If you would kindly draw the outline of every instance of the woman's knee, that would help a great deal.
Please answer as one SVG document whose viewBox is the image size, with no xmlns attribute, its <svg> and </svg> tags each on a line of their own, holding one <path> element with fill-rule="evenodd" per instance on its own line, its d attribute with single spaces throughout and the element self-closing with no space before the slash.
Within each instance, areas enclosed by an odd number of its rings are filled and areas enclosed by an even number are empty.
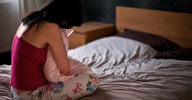
<svg viewBox="0 0 192 100">
<path fill-rule="evenodd" d="M 86 90 L 90 92 L 95 92 L 98 87 L 99 83 L 99 81 L 97 75 L 94 73 L 90 73 L 89 75 L 88 73 L 89 80 L 86 84 L 86 88 L 87 86 Z"/>
</svg>

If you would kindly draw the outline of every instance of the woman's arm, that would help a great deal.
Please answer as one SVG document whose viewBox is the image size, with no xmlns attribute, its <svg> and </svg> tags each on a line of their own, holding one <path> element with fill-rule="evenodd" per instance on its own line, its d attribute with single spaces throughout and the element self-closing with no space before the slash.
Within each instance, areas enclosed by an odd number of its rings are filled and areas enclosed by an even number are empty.
<svg viewBox="0 0 192 100">
<path fill-rule="evenodd" d="M 44 26 L 44 32 L 43 34 L 45 35 L 45 39 L 46 39 L 48 45 L 50 46 L 51 52 L 58 68 L 61 72 L 62 73 L 66 75 L 67 74 L 70 72 L 70 68 L 69 61 L 65 47 L 65 45 L 64 45 L 60 29 L 58 25 L 53 23 L 45 23 Z"/>
</svg>

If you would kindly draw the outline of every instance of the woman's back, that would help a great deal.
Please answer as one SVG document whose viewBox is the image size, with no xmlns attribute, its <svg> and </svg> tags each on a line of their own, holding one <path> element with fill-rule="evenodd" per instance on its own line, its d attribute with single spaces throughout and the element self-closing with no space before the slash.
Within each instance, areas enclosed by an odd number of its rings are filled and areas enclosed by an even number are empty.
<svg viewBox="0 0 192 100">
<path fill-rule="evenodd" d="M 32 90 L 37 88 L 41 86 L 46 84 L 47 82 L 46 78 L 44 77 L 43 70 L 43 64 L 45 63 L 47 54 L 47 48 L 46 44 L 42 42 L 40 34 L 41 34 L 40 31 L 35 33 L 35 25 L 29 29 L 21 24 L 16 34 L 15 34 L 12 46 L 12 58 L 11 56 L 12 61 L 11 84 L 14 88 L 21 90 Z"/>
</svg>

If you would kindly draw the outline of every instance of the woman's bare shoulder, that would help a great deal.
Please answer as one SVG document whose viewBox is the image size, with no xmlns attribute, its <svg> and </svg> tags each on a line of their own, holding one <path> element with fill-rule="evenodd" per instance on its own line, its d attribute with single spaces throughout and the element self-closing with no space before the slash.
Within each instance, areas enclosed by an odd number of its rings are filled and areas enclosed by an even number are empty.
<svg viewBox="0 0 192 100">
<path fill-rule="evenodd" d="M 42 33 L 45 40 L 46 41 L 49 43 L 53 41 L 54 39 L 55 43 L 57 39 L 58 40 L 62 38 L 60 29 L 58 25 L 54 23 L 46 22 L 45 22 L 41 29 L 41 35 Z"/>
</svg>

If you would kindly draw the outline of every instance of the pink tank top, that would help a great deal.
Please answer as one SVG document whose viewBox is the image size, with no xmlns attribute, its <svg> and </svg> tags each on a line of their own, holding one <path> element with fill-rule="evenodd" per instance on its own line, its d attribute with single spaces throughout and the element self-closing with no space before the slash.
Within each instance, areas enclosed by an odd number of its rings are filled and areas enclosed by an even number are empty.
<svg viewBox="0 0 192 100">
<path fill-rule="evenodd" d="M 10 82 L 13 87 L 20 90 L 33 90 L 44 85 L 48 83 L 43 73 L 43 66 L 46 60 L 47 52 L 47 47 L 43 48 L 38 48 L 29 43 L 16 35 L 15 34 L 12 46 L 11 55 L 11 80 Z"/>
</svg>

